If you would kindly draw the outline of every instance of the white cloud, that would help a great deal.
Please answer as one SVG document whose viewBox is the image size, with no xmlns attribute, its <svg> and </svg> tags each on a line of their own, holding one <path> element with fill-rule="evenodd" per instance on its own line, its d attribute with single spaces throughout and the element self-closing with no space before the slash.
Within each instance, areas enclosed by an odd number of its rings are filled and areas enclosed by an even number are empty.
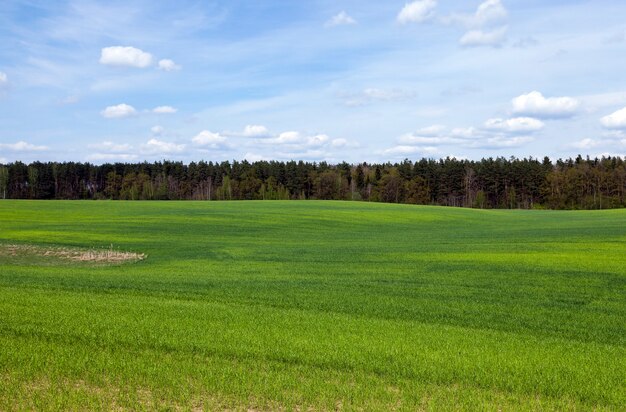
<svg viewBox="0 0 626 412">
<path fill-rule="evenodd" d="M 88 145 L 87 147 L 95 152 L 89 154 L 86 158 L 87 161 L 106 162 L 128 162 L 136 160 L 139 156 L 133 152 L 133 146 L 127 143 L 117 143 L 110 141 L 102 141 L 104 142 Z"/>
<path fill-rule="evenodd" d="M 279 134 L 277 137 L 261 140 L 262 143 L 276 145 L 283 145 L 295 149 L 301 150 L 307 148 L 324 146 L 330 141 L 330 137 L 324 134 L 320 134 L 309 136 L 305 136 L 296 131 L 288 131 Z"/>
<path fill-rule="evenodd" d="M 325 134 L 316 134 L 308 135 L 295 131 L 289 131 L 281 133 L 277 137 L 259 139 L 255 142 L 266 145 L 270 145 L 276 149 L 275 155 L 281 155 L 281 158 L 289 158 L 300 157 L 303 159 L 315 158 L 314 154 L 319 152 L 319 158 L 330 159 L 329 149 L 338 149 L 355 148 L 359 147 L 358 143 L 347 139 L 341 138 L 330 139 L 332 138 Z M 279 152 L 281 149 L 290 152 Z"/>
<path fill-rule="evenodd" d="M 326 22 L 325 26 L 328 27 L 332 27 L 344 25 L 352 25 L 357 24 L 356 20 L 350 16 L 344 11 L 341 11 L 341 12 L 334 16 L 328 21 Z"/>
<path fill-rule="evenodd" d="M 426 156 L 435 155 L 441 153 L 437 147 L 429 146 L 423 146 L 425 147 L 417 146 L 402 145 L 398 145 L 391 148 L 384 150 L 381 154 L 388 156 L 398 156 L 415 155 Z"/>
<path fill-rule="evenodd" d="M 402 24 L 413 23 L 422 23 L 433 17 L 437 2 L 436 0 L 418 0 L 410 3 L 406 3 L 400 12 L 397 17 L 397 21 Z"/>
<path fill-rule="evenodd" d="M 221 132 L 221 136 L 231 137 L 235 137 L 256 138 L 261 139 L 270 138 L 271 134 L 267 127 L 260 125 L 246 125 L 242 131 L 225 131 Z"/>
<path fill-rule="evenodd" d="M 259 125 L 246 125 L 241 135 L 245 137 L 265 137 L 269 136 L 269 131 L 265 126 Z"/>
<path fill-rule="evenodd" d="M 508 18 L 508 12 L 500 0 L 487 0 L 480 4 L 475 12 L 470 14 L 454 14 L 441 20 L 445 23 L 454 23 L 459 24 L 469 29 L 460 39 L 459 44 L 464 47 L 470 47 L 489 46 L 494 47 L 501 46 L 505 39 L 508 27 L 501 24 Z M 492 27 L 498 23 L 501 27 Z"/>
<path fill-rule="evenodd" d="M 123 103 L 115 106 L 110 106 L 105 109 L 101 111 L 101 115 L 106 118 L 123 118 L 133 116 L 137 114 L 136 109 L 132 106 Z"/>
<path fill-rule="evenodd" d="M 303 138 L 298 131 L 288 131 L 286 132 L 280 133 L 277 137 L 269 139 L 264 139 L 262 142 L 269 144 L 297 144 L 303 142 Z"/>
<path fill-rule="evenodd" d="M 508 12 L 502 4 L 500 0 L 487 0 L 480 4 L 474 16 L 474 25 L 478 26 L 482 26 L 490 22 L 495 21 L 499 21 L 507 18 Z"/>
<path fill-rule="evenodd" d="M 545 124 L 541 121 L 537 119 L 526 117 L 516 117 L 518 118 L 502 119 L 500 118 L 490 119 L 486 121 L 484 127 L 489 130 L 495 130 L 510 133 L 518 133 L 523 132 L 523 133 L 539 131 L 544 128 Z"/>
<path fill-rule="evenodd" d="M 461 139 L 444 136 L 424 136 L 416 134 L 406 134 L 398 137 L 398 143 L 406 145 L 424 145 L 422 144 L 433 145 L 448 144 L 460 142 Z"/>
<path fill-rule="evenodd" d="M 275 159 L 292 160 L 319 160 L 336 161 L 332 154 L 322 150 L 301 150 L 303 151 L 285 152 L 276 152 L 274 157 Z"/>
<path fill-rule="evenodd" d="M 610 130 L 603 133 L 602 132 L 602 136 L 610 140 L 615 140 L 626 139 L 626 132 L 621 130 Z"/>
<path fill-rule="evenodd" d="M 198 146 L 203 146 L 215 149 L 220 148 L 226 146 L 227 142 L 227 138 L 219 133 L 214 133 L 207 130 L 204 130 L 194 137 L 192 138 L 192 142 Z"/>
<path fill-rule="evenodd" d="M 8 83 L 8 77 L 6 73 L 0 71 L 0 87 Z"/>
<path fill-rule="evenodd" d="M 0 157 L 0 164 L 5 164 L 5 165 L 9 163 L 8 159 L 3 157 Z"/>
<path fill-rule="evenodd" d="M 572 147 L 582 150 L 588 150 L 598 146 L 601 145 L 601 142 L 588 138 L 586 138 L 572 144 Z"/>
<path fill-rule="evenodd" d="M 100 63 L 105 65 L 118 66 L 124 66 L 141 68 L 145 68 L 152 65 L 153 58 L 151 54 L 133 47 L 123 46 L 113 46 L 104 48 L 101 51 Z"/>
<path fill-rule="evenodd" d="M 333 139 L 331 142 L 331 146 L 335 148 L 340 148 L 348 146 L 349 144 L 348 140 L 341 138 L 337 138 L 339 139 Z"/>
<path fill-rule="evenodd" d="M 147 154 L 173 154 L 183 152 L 186 146 L 183 144 L 177 144 L 169 142 L 162 141 L 152 138 L 147 143 L 142 145 L 141 148 L 142 153 Z"/>
<path fill-rule="evenodd" d="M 121 153 L 94 153 L 87 156 L 85 160 L 92 161 L 97 161 L 114 162 L 118 161 L 123 162 L 127 162 L 134 161 L 138 159 L 138 155 L 133 154 Z"/>
<path fill-rule="evenodd" d="M 475 13 L 471 14 L 455 14 L 445 19 L 444 22 L 455 23 L 459 23 L 469 28 L 478 28 L 494 22 L 499 22 L 505 20 L 508 15 L 507 11 L 500 0 L 487 0 L 480 4 Z"/>
<path fill-rule="evenodd" d="M 563 97 L 545 98 L 538 90 L 533 92 L 523 95 L 517 97 L 512 100 L 513 112 L 517 114 L 537 117 L 542 118 L 570 117 L 577 113 L 580 105 L 579 101 L 570 97 Z"/>
<path fill-rule="evenodd" d="M 508 28 L 504 25 L 503 27 L 497 28 L 490 31 L 474 30 L 469 31 L 463 35 L 459 42 L 460 45 L 464 47 L 471 47 L 490 46 L 494 47 L 499 46 L 503 43 Z"/>
<path fill-rule="evenodd" d="M 477 129 L 473 127 L 469 127 L 465 128 L 455 128 L 450 132 L 450 136 L 464 139 L 471 139 L 475 138 L 479 136 L 479 133 Z"/>
<path fill-rule="evenodd" d="M 182 67 L 174 62 L 173 60 L 169 59 L 163 59 L 158 62 L 158 67 L 160 70 L 167 71 L 167 72 L 176 71 L 182 69 Z"/>
<path fill-rule="evenodd" d="M 420 129 L 415 132 L 416 135 L 435 137 L 433 136 L 439 136 L 447 130 L 445 126 L 439 125 L 430 125 L 432 126 L 425 127 Z"/>
<path fill-rule="evenodd" d="M 584 95 L 576 97 L 585 108 L 587 112 L 591 113 L 600 111 L 610 107 L 621 106 L 626 104 L 626 92 L 622 91 L 612 92 L 591 95 Z"/>
<path fill-rule="evenodd" d="M 152 126 L 150 130 L 154 137 L 155 136 L 162 136 L 165 131 L 165 130 L 162 126 L 158 125 Z"/>
<path fill-rule="evenodd" d="M 490 149 L 509 148 L 519 147 L 534 140 L 532 137 L 528 136 L 509 137 L 501 136 L 496 136 L 488 138 L 484 141 L 474 143 L 471 147 L 484 148 Z"/>
<path fill-rule="evenodd" d="M 433 125 L 419 129 L 415 132 L 402 135 L 396 141 L 401 145 L 446 145 L 462 143 L 467 139 L 476 137 L 478 133 L 478 130 L 474 128 L 455 128 L 450 131 L 445 126 L 439 125 Z"/>
<path fill-rule="evenodd" d="M 173 114 L 177 112 L 178 111 L 176 108 L 169 106 L 160 106 L 153 109 L 152 112 L 158 114 Z"/>
<path fill-rule="evenodd" d="M 88 148 L 106 152 L 111 153 L 124 153 L 132 150 L 132 146 L 128 144 L 117 144 L 113 142 L 109 141 L 104 141 L 104 142 L 96 144 L 89 145 Z"/>
<path fill-rule="evenodd" d="M 608 129 L 626 129 L 626 107 L 613 113 L 602 118 L 601 122 L 604 127 Z"/>
<path fill-rule="evenodd" d="M 312 147 L 322 146 L 326 144 L 330 139 L 328 135 L 323 134 L 319 134 L 317 135 L 311 136 L 307 138 L 306 142 L 307 146 L 314 146 Z"/>
<path fill-rule="evenodd" d="M 406 100 L 415 97 L 416 93 L 411 91 L 396 89 L 392 89 L 388 90 L 376 88 L 368 88 L 356 93 L 340 93 L 339 97 L 343 99 L 343 103 L 347 106 L 354 107 L 362 106 L 376 102 L 389 102 Z"/>
<path fill-rule="evenodd" d="M 0 143 L 0 149 L 19 152 L 45 151 L 50 149 L 46 146 L 39 146 L 28 143 L 24 141 L 19 141 L 11 144 L 5 143 Z"/>
</svg>

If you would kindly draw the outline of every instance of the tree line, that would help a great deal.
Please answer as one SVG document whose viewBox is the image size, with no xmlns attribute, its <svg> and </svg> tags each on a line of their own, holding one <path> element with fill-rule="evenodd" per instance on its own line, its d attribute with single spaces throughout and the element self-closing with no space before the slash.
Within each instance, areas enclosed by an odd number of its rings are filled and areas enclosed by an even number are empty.
<svg viewBox="0 0 626 412">
<path fill-rule="evenodd" d="M 291 161 L 285 162 L 273 161 L 193 162 L 188 164 L 170 161 L 135 163 L 94 164 L 70 162 L 34 162 L 27 164 L 18 161 L 0 166 L 0 199 L 110 199 L 133 200 L 277 200 L 302 199 L 347 200 L 483 208 L 604 209 L 626 207 L 626 161 L 620 157 L 578 158 L 552 161 L 547 157 L 543 159 L 491 158 L 476 161 L 451 158 L 439 159 L 406 160 L 397 163 L 363 164 Z"/>
</svg>

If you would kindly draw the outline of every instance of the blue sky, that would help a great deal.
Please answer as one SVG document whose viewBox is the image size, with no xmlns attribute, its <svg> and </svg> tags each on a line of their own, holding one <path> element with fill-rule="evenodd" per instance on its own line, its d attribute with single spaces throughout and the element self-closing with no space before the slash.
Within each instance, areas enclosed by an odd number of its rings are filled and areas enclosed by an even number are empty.
<svg viewBox="0 0 626 412">
<path fill-rule="evenodd" d="M 3 1 L 0 5 L 0 162 L 41 160 L 105 162 L 120 161 L 258 159 L 367 162 L 452 156 L 471 159 L 500 156 L 551 157 L 622 155 L 626 152 L 626 1 L 453 0 L 382 1 L 279 0 L 237 1 Z"/>
</svg>

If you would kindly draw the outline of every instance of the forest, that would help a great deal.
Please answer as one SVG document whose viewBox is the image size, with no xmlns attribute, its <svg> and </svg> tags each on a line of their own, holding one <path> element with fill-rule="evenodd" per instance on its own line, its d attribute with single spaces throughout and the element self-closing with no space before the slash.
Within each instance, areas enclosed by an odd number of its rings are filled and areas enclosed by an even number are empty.
<svg viewBox="0 0 626 412">
<path fill-rule="evenodd" d="M 559 160 L 526 158 L 490 158 L 477 161 L 451 158 L 439 159 L 406 160 L 397 163 L 361 164 L 293 161 L 256 161 L 192 162 L 188 164 L 172 161 L 102 164 L 67 162 L 34 162 L 27 164 L 18 161 L 0 166 L 0 199 L 108 199 L 131 200 L 278 200 L 299 199 L 344 200 L 483 208 L 522 209 L 604 209 L 626 207 L 626 161 L 620 157 L 586 158 L 579 156 L 574 159 Z"/>
</svg>

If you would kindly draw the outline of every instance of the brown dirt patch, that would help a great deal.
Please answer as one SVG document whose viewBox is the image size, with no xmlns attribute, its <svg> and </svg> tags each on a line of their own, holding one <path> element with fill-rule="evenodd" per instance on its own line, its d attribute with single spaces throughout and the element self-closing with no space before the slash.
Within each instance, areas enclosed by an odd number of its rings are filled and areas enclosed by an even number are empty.
<svg viewBox="0 0 626 412">
<path fill-rule="evenodd" d="M 143 260 L 147 258 L 147 254 L 116 250 L 112 247 L 105 249 L 88 249 L 61 247 L 30 245 L 4 244 L 0 244 L 0 257 L 4 256 L 11 257 L 26 257 L 31 256 L 35 257 L 59 259 L 67 261 L 91 263 L 102 264 L 114 264 L 135 262 Z"/>
</svg>

